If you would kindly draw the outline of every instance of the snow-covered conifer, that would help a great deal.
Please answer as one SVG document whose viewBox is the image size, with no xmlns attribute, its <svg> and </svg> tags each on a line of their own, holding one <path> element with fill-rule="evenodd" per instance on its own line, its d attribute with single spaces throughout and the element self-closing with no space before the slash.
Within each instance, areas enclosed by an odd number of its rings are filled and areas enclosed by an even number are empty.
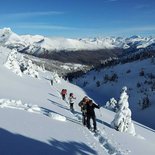
<svg viewBox="0 0 155 155">
<path fill-rule="evenodd" d="M 25 68 L 27 68 L 23 73 L 31 76 L 37 78 L 39 77 L 38 71 L 36 69 L 35 64 L 34 66 L 31 60 L 28 60 L 27 65 L 27 67 Z"/>
<path fill-rule="evenodd" d="M 16 74 L 20 76 L 22 76 L 22 72 L 21 72 L 19 64 L 17 60 L 17 51 L 16 50 L 12 50 L 12 51 L 8 56 L 6 63 L 5 62 L 5 67 L 6 67 L 11 70 Z"/>
<path fill-rule="evenodd" d="M 59 75 L 58 76 L 57 72 L 53 72 L 52 77 L 53 82 L 58 83 L 62 82 L 61 81 Z"/>
<path fill-rule="evenodd" d="M 111 123 L 111 126 L 117 130 L 121 132 L 126 132 L 131 134 L 133 135 L 137 134 L 135 132 L 134 124 L 132 122 L 131 118 L 131 114 L 132 114 L 130 109 L 129 108 L 128 98 L 127 91 L 127 87 L 123 87 L 122 90 L 120 97 L 120 99 L 118 103 L 119 107 L 117 108 L 119 108 L 117 113 L 116 114 L 114 119 Z"/>
<path fill-rule="evenodd" d="M 111 98 L 110 101 L 107 101 L 105 107 L 108 109 L 115 111 L 117 108 L 117 100 L 116 102 L 115 98 Z"/>
</svg>

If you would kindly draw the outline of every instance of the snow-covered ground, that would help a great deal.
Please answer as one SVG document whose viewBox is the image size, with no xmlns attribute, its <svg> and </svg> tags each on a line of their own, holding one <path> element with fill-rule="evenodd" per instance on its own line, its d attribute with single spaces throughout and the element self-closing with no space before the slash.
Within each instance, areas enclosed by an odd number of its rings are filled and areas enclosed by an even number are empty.
<svg viewBox="0 0 155 155">
<path fill-rule="evenodd" d="M 107 155 L 111 154 L 116 155 L 137 155 L 139 154 L 144 155 L 148 154 L 153 155 L 155 154 L 155 132 L 143 125 L 136 122 L 134 122 L 136 132 L 135 136 L 125 133 L 121 133 L 110 127 L 111 122 L 114 118 L 115 113 L 112 112 L 102 107 L 96 110 L 97 122 L 97 126 L 100 131 L 96 134 L 92 133 L 85 127 L 81 124 L 81 113 L 77 103 L 87 94 L 82 89 L 61 79 L 57 80 L 59 82 L 52 86 L 50 85 L 51 73 L 44 71 L 39 71 L 39 78 L 32 77 L 27 74 L 23 74 L 19 76 L 4 66 L 8 57 L 10 50 L 1 47 L 0 52 L 0 119 L 0 154 L 5 155 L 52 155 Z M 76 97 L 75 108 L 75 112 L 74 114 L 70 112 L 68 103 L 61 99 L 60 92 L 62 88 L 67 88 L 68 93 L 73 92 Z"/>
</svg>

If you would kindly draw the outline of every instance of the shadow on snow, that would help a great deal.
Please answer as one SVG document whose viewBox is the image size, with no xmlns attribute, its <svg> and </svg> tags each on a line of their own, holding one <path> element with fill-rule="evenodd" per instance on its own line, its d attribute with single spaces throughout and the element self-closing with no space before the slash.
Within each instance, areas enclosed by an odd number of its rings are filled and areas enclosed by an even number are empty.
<svg viewBox="0 0 155 155">
<path fill-rule="evenodd" d="M 69 107 L 68 109 L 67 106 L 65 106 L 59 103 L 53 101 L 49 99 L 47 100 L 49 101 L 53 104 L 57 106 L 66 110 L 70 111 Z M 97 122 L 102 124 L 110 128 L 111 128 L 111 125 L 106 122 L 102 121 L 104 120 L 96 119 Z M 75 123 L 82 125 L 81 124 L 80 122 L 76 120 L 65 116 L 67 120 L 72 122 Z M 60 113 L 57 113 L 48 109 L 45 110 L 46 109 L 42 107 L 42 109 L 44 109 L 47 114 L 48 113 L 50 112 L 58 114 Z M 77 114 L 82 116 L 82 114 L 76 111 L 74 111 L 74 114 Z M 60 115 L 62 115 L 61 113 Z"/>
<path fill-rule="evenodd" d="M 52 99 L 46 99 L 49 101 L 53 104 L 57 106 L 66 110 L 68 110 L 70 109 L 66 106 L 56 102 L 51 100 Z"/>
<path fill-rule="evenodd" d="M 30 138 L 17 134 L 12 133 L 6 130 L 1 128 L 0 131 L 0 154 L 5 155 L 58 155 L 56 154 L 63 155 L 75 155 L 79 154 L 86 155 L 92 154 L 97 155 L 97 152 L 87 145 L 83 143 L 73 142 L 75 141 L 69 141 L 65 142 L 63 141 L 59 141 L 55 139 L 49 140 L 49 144 L 36 140 Z"/>
<path fill-rule="evenodd" d="M 73 118 L 68 117 L 59 113 L 49 109 L 42 107 L 41 108 L 42 110 L 44 115 L 47 116 L 49 116 L 49 113 L 57 114 L 65 117 L 67 121 L 68 121 L 81 125 L 83 124 L 79 121 Z"/>
</svg>

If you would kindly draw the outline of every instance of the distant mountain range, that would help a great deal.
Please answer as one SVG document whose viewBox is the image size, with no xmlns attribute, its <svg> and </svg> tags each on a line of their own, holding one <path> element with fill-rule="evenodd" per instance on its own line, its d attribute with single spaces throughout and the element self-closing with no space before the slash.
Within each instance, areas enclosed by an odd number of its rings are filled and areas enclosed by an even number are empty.
<svg viewBox="0 0 155 155">
<path fill-rule="evenodd" d="M 95 60 L 96 61 L 106 59 L 110 57 L 116 57 L 125 50 L 136 50 L 136 51 L 140 49 L 155 49 L 155 38 L 153 37 L 146 37 L 134 36 L 127 38 L 117 37 L 95 38 L 72 39 L 64 38 L 49 38 L 39 35 L 19 35 L 15 33 L 9 28 L 2 28 L 4 29 L 0 29 L 0 45 L 11 49 L 15 49 L 19 52 L 30 54 L 35 56 L 40 57 L 51 59 L 58 60 L 65 62 L 70 62 L 83 63 L 87 64 L 86 60 L 85 59 L 89 60 L 88 64 Z"/>
</svg>

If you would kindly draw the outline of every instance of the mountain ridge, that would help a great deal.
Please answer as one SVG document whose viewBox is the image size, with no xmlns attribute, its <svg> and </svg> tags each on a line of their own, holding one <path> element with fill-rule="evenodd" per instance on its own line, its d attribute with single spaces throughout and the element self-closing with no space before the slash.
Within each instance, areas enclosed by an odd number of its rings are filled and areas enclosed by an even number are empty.
<svg viewBox="0 0 155 155">
<path fill-rule="evenodd" d="M 114 59 L 126 54 L 134 53 L 134 52 L 155 50 L 155 38 L 153 37 L 148 37 L 132 36 L 127 38 L 119 37 L 107 37 L 103 38 L 99 37 L 93 38 L 81 38 L 75 39 L 59 37 L 54 38 L 49 38 L 44 36 L 38 35 L 19 35 L 15 33 L 9 28 L 2 28 L 4 29 L 0 29 L 0 45 L 6 47 L 10 49 L 16 49 L 18 52 L 27 54 L 35 56 L 40 58 L 44 58 L 52 60 L 54 60 L 66 63 L 77 63 L 91 66 L 100 64 L 101 61 L 106 60 L 110 58 Z"/>
<path fill-rule="evenodd" d="M 21 44 L 26 47 L 26 46 L 31 45 L 36 46 L 47 49 L 48 50 L 55 51 L 59 51 L 64 50 L 68 51 L 87 50 L 107 49 L 122 48 L 124 49 L 131 48 L 131 45 L 134 45 L 137 49 L 142 48 L 144 48 L 151 45 L 151 44 L 155 43 L 155 38 L 150 36 L 151 37 L 147 37 L 133 36 L 125 38 L 121 37 L 100 37 L 88 38 L 70 39 L 72 38 L 54 37 L 50 38 L 40 35 L 19 35 L 12 31 L 11 28 L 2 28 L 4 29 L 0 29 L 0 44 L 6 46 L 10 46 L 14 43 L 15 44 L 16 43 Z"/>
</svg>

